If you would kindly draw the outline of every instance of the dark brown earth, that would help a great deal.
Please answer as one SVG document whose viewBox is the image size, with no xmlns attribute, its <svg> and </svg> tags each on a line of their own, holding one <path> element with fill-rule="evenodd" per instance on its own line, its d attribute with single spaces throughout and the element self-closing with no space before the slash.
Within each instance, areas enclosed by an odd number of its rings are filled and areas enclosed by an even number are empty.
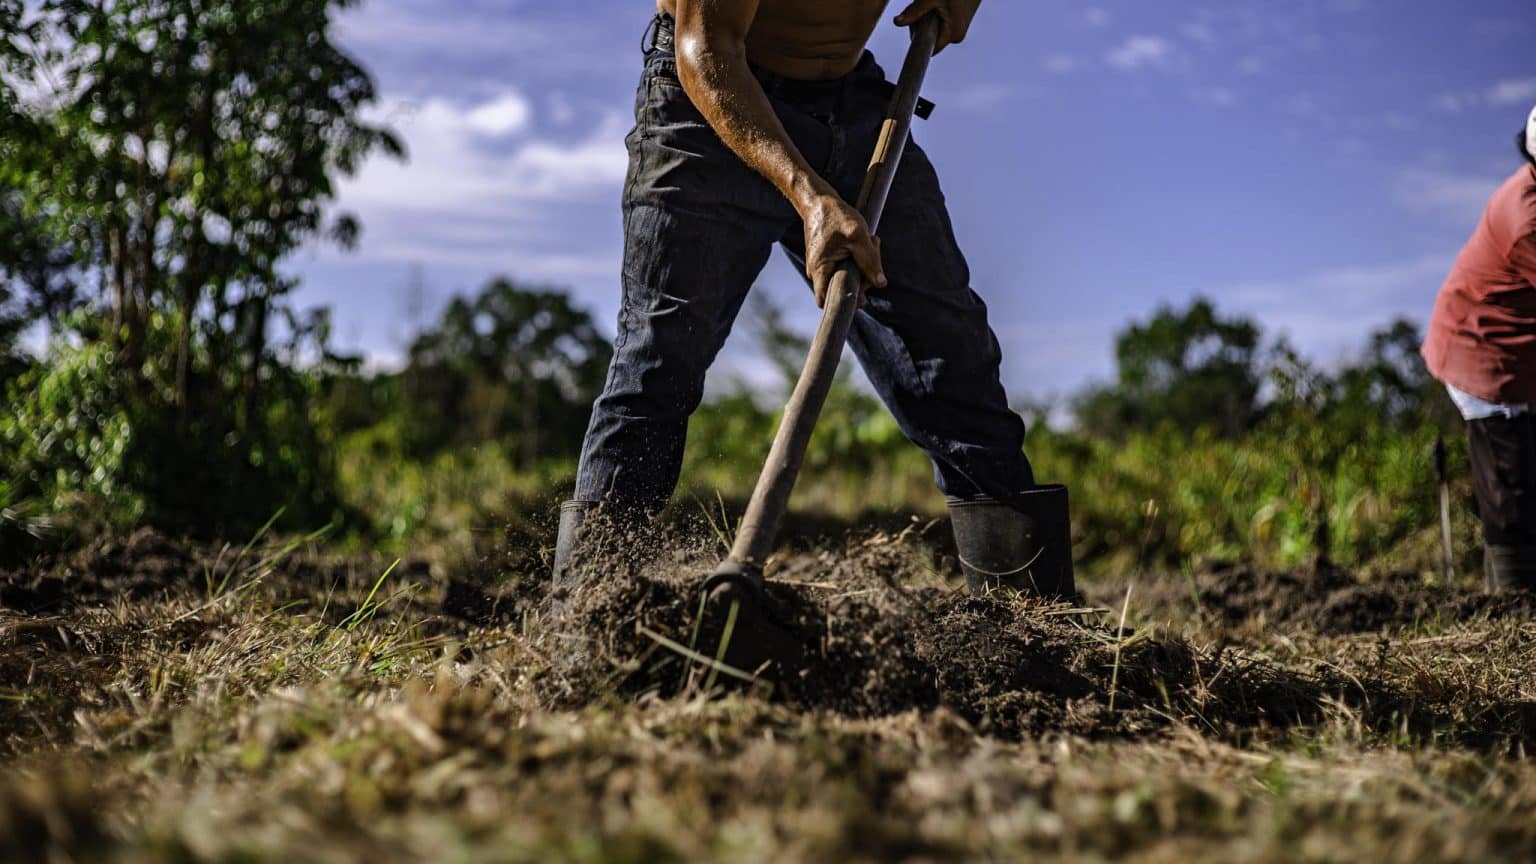
<svg viewBox="0 0 1536 864">
<path fill-rule="evenodd" d="M 1266 573 L 1232 567 L 1164 578 L 1084 578 L 1090 609 L 964 594 L 945 550 L 916 527 L 790 546 L 770 566 L 772 604 L 809 661 L 742 687 L 691 650 L 702 581 L 718 560 L 720 540 L 700 531 L 618 538 L 589 563 L 558 627 L 551 621 L 546 532 L 515 525 L 496 552 L 474 565 L 402 561 L 270 539 L 250 549 L 183 542 L 145 531 L 0 576 L 0 810 L 0 860 L 1062 860 L 1532 860 L 1536 806 L 1536 706 L 1529 701 L 1536 632 L 1521 601 L 1339 571 Z"/>
<path fill-rule="evenodd" d="M 1491 596 L 1470 585 L 1425 585 L 1416 574 L 1399 574 L 1365 582 L 1346 569 L 1330 567 L 1276 572 L 1229 565 L 1209 568 L 1193 577 L 1201 614 L 1229 625 L 1252 623 L 1264 626 L 1334 635 L 1406 630 L 1476 618 L 1496 619 L 1532 617 L 1536 610 L 1536 595 L 1522 594 Z M 1186 577 L 1170 576 L 1161 581 L 1168 599 L 1187 608 L 1190 604 Z"/>
<path fill-rule="evenodd" d="M 1122 632 L 1110 610 L 1043 604 L 1016 597 L 971 597 L 943 574 L 942 556 L 906 533 L 849 540 L 843 553 L 802 552 L 773 563 L 770 594 L 775 615 L 797 634 L 808 659 L 799 669 L 762 669 L 755 690 L 797 708 L 862 719 L 945 708 L 989 735 L 1012 740 L 1045 734 L 1132 739 L 1191 724 L 1230 741 L 1314 722 L 1329 703 L 1349 706 L 1370 723 L 1441 729 L 1447 721 L 1436 704 L 1405 698 L 1393 685 L 1318 662 L 1281 667 L 1219 637 L 1204 645 L 1150 628 Z M 698 644 L 699 588 L 718 557 L 714 540 L 676 531 L 662 537 L 615 540 L 607 555 L 590 563 L 559 627 L 551 624 L 543 551 L 532 536 L 512 535 L 503 552 L 470 577 L 437 581 L 425 562 L 401 562 L 391 577 L 417 586 L 390 604 L 390 615 L 413 618 L 430 634 L 455 637 L 485 626 L 519 628 L 550 661 L 537 686 L 550 707 L 573 708 L 616 697 L 634 701 L 735 683 L 679 646 L 713 656 L 715 646 Z M 259 585 L 285 603 L 320 611 L 331 623 L 346 621 L 358 608 L 331 598 L 359 595 L 388 567 L 387 562 L 306 555 L 275 556 L 179 543 L 147 529 L 120 541 L 105 539 L 46 568 L 0 575 L 0 605 L 28 617 L 9 629 L 0 687 L 19 688 L 50 678 L 89 678 L 96 659 L 124 652 L 150 637 L 183 648 L 219 635 L 203 632 L 196 616 L 159 634 L 136 633 L 128 613 L 80 626 L 80 614 L 228 584 Z M 1499 598 L 1401 583 L 1363 584 L 1341 571 L 1276 573 L 1225 567 L 1198 574 L 1194 584 L 1202 615 L 1217 622 L 1298 628 L 1326 634 L 1408 628 L 1436 617 L 1529 615 L 1531 598 Z M 1464 742 L 1485 748 L 1534 739 L 1529 706 L 1490 704 L 1477 721 L 1454 724 Z M 30 720 L 0 707 L 0 726 L 37 723 L 37 711 L 62 719 L 75 706 L 65 698 L 50 705 L 29 704 Z M 1176 577 L 1147 591 L 1155 603 L 1196 602 Z"/>
<path fill-rule="evenodd" d="M 932 555 L 918 554 L 899 536 L 880 534 L 849 546 L 843 555 L 793 556 L 771 571 L 770 592 L 775 617 L 798 634 L 809 662 L 781 676 L 767 668 L 756 686 L 799 709 L 866 718 L 942 708 L 970 721 L 981 732 L 1005 739 L 1056 735 L 1127 738 L 1155 735 L 1179 725 L 1195 725 L 1220 738 L 1236 741 L 1317 721 L 1327 705 L 1347 705 L 1369 723 L 1428 729 L 1447 725 L 1439 706 L 1406 696 L 1389 682 L 1341 672 L 1327 662 L 1281 667 L 1222 639 L 1203 645 L 1153 629 L 1122 632 L 1109 609 L 1045 604 L 1013 596 L 973 597 L 934 574 Z M 699 589 L 715 561 L 709 549 L 671 547 L 594 564 L 557 633 L 544 634 L 551 652 L 577 658 L 553 670 L 544 682 L 550 703 L 567 708 L 619 694 L 629 699 L 673 696 L 704 681 L 718 685 L 732 680 L 678 649 L 677 642 L 713 657 L 714 646 L 690 641 L 699 630 Z M 1313 606 L 1298 605 L 1288 621 L 1334 632 L 1411 622 L 1411 609 L 1444 609 L 1444 597 L 1397 587 L 1376 590 L 1339 581 Z M 1259 615 L 1290 607 L 1287 600 L 1310 589 L 1307 575 L 1259 577 L 1235 570 L 1202 576 L 1201 597 L 1208 615 L 1235 618 L 1244 593 L 1266 592 L 1255 600 Z M 1512 733 L 1520 741 L 1535 740 L 1536 726 L 1526 706 L 1490 705 L 1479 723 L 1461 723 L 1459 735 L 1474 746 L 1504 747 Z M 1491 601 L 1465 594 L 1462 614 L 1503 615 L 1526 609 L 1521 600 Z"/>
</svg>

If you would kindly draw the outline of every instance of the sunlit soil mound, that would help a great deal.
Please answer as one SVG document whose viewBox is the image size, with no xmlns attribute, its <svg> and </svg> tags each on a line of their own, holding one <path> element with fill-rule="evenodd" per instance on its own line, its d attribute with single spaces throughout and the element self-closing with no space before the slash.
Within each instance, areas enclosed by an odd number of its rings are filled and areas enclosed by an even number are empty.
<svg viewBox="0 0 1536 864">
<path fill-rule="evenodd" d="M 770 572 L 770 595 L 779 621 L 798 635 L 808 660 L 798 668 L 763 677 L 761 691 L 802 709 L 827 711 L 851 717 L 878 717 L 915 709 L 946 708 L 990 734 L 1011 738 L 1048 733 L 1136 737 L 1190 722 L 1232 736 L 1260 728 L 1279 729 L 1317 719 L 1327 699 L 1362 700 L 1361 684 L 1325 670 L 1291 671 L 1229 649 L 1205 648 L 1166 633 L 1122 631 L 1108 611 L 1047 604 L 1005 594 L 976 598 L 934 572 L 930 558 L 895 536 L 881 535 L 849 546 L 844 554 L 799 554 L 778 562 Z M 570 707 L 617 694 L 630 698 L 676 695 L 689 687 L 734 684 L 741 677 L 711 665 L 715 646 L 697 640 L 702 581 L 715 562 L 707 549 L 680 550 L 648 551 L 642 559 L 598 556 L 586 566 L 558 624 L 550 623 L 545 645 L 555 655 L 546 687 L 553 703 Z"/>
</svg>

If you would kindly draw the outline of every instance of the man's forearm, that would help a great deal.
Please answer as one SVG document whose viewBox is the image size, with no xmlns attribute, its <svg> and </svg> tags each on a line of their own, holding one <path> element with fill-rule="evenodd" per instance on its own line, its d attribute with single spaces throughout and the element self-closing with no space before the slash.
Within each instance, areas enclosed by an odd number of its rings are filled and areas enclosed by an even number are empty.
<svg viewBox="0 0 1536 864">
<path fill-rule="evenodd" d="M 788 135 L 747 62 L 745 40 L 756 16 L 757 0 L 679 0 L 676 4 L 676 41 L 679 77 L 687 94 L 725 145 L 750 167 L 769 180 L 792 205 L 803 223 L 806 270 L 819 305 L 823 303 L 834 275 L 842 261 L 851 257 L 871 285 L 882 288 L 886 283 L 877 244 L 862 216 L 813 170 Z"/>
<path fill-rule="evenodd" d="M 752 74 L 743 51 L 711 45 L 703 36 L 682 35 L 679 39 L 678 70 L 684 89 L 723 142 L 748 165 L 766 178 L 802 213 L 813 197 L 831 192 L 830 186 L 812 170 L 781 124 L 760 84 Z"/>
</svg>

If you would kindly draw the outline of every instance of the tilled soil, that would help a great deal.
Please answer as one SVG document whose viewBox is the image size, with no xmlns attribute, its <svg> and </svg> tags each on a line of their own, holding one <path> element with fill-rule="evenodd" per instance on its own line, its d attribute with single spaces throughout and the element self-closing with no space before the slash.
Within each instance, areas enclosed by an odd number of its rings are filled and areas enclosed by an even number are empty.
<svg viewBox="0 0 1536 864">
<path fill-rule="evenodd" d="M 1346 674 L 1324 658 L 1283 665 L 1218 638 L 1207 645 L 1154 629 L 1123 632 L 1110 611 L 1047 604 L 1013 596 L 970 597 L 939 552 L 907 533 L 883 533 L 786 556 L 770 566 L 772 611 L 802 644 L 806 660 L 793 669 L 763 669 L 751 689 L 800 710 L 864 719 L 943 709 L 963 718 L 985 734 L 1011 740 L 1047 735 L 1135 739 L 1191 724 L 1233 742 L 1314 722 L 1331 706 L 1347 706 L 1368 723 L 1433 729 L 1445 723 L 1444 706 L 1406 695 L 1394 683 L 1357 672 Z M 541 700 L 551 708 L 574 709 L 615 698 L 632 701 L 736 685 L 701 659 L 716 647 L 700 643 L 700 587 L 719 557 L 715 539 L 685 532 L 645 538 L 613 537 L 605 553 L 584 564 L 558 627 L 548 614 L 551 598 L 541 549 L 534 538 L 521 536 L 475 578 L 438 581 L 424 562 L 400 562 L 391 578 L 411 586 L 390 601 L 388 614 L 434 637 L 460 639 L 486 628 L 514 631 L 549 666 L 532 674 Z M 335 625 L 348 620 L 388 563 L 190 545 L 145 529 L 121 540 L 104 539 L 47 567 L 0 575 L 0 611 L 11 610 L 8 659 L 0 662 L 0 686 L 12 688 L 89 679 L 100 660 L 149 637 L 132 628 L 132 606 L 254 586 L 292 609 L 309 609 Z M 1476 593 L 1357 582 L 1341 571 L 1270 573 L 1228 567 L 1199 574 L 1194 584 L 1200 615 L 1230 623 L 1256 621 L 1323 634 L 1371 632 L 1457 616 L 1529 616 L 1530 598 L 1486 598 Z M 1536 718 L 1527 706 L 1489 702 L 1457 734 L 1480 748 L 1536 738 Z M 159 645 L 191 647 L 219 637 L 193 614 L 153 635 Z M 20 708 L 0 706 L 0 726 L 36 724 L 39 711 L 63 720 L 75 706 L 62 698 Z M 1196 602 L 1175 578 L 1148 592 L 1165 602 Z M 109 621 L 85 613 L 117 606 Z"/>
<path fill-rule="evenodd" d="M 774 614 L 800 638 L 808 660 L 798 668 L 764 676 L 775 684 L 774 696 L 806 710 L 827 711 L 860 719 L 943 707 L 989 734 L 1010 739 L 1046 734 L 1125 737 L 1158 733 L 1178 723 L 1196 722 L 1222 735 L 1240 736 L 1258 729 L 1281 729 L 1315 719 L 1328 698 L 1364 705 L 1380 694 L 1363 683 L 1323 669 L 1285 669 L 1230 648 L 1202 647 L 1165 634 L 1123 632 L 1105 611 L 1041 603 L 1013 596 L 974 597 L 935 575 L 899 538 L 882 535 L 850 548 L 843 557 L 785 561 L 769 584 Z M 685 646 L 712 657 L 715 646 L 697 643 L 700 588 L 713 560 L 679 555 L 659 568 L 654 557 L 635 567 L 611 559 L 592 566 L 550 642 L 572 660 L 553 670 L 547 685 L 553 702 L 572 707 L 616 692 L 635 699 L 646 694 L 672 695 L 702 680 L 727 681 L 681 649 Z"/>
<path fill-rule="evenodd" d="M 152 602 L 166 598 L 182 600 L 201 594 L 213 596 L 229 590 L 263 586 L 296 601 L 328 605 L 328 616 L 343 618 L 355 608 L 346 605 L 358 588 L 367 589 L 391 564 L 385 559 L 366 556 L 330 556 L 268 542 L 256 548 L 194 543 L 172 539 L 152 528 L 142 528 L 124 537 L 103 536 L 79 550 L 52 561 L 0 573 L 0 608 L 32 615 L 57 615 L 91 607 Z M 424 560 L 401 559 L 390 573 L 392 580 L 403 582 L 430 579 L 430 568 Z M 430 607 L 417 604 L 418 612 Z"/>
<path fill-rule="evenodd" d="M 436 567 L 269 541 L 251 549 L 181 543 L 145 530 L 0 579 L 0 860 L 1160 860 L 1532 860 L 1536 709 L 1529 686 L 1536 632 L 1519 603 L 1328 573 L 1261 574 L 1234 568 L 1135 583 L 1126 630 L 1119 625 L 1126 582 L 1087 580 L 1084 589 L 1114 611 L 965 594 L 944 551 L 913 531 L 795 547 L 770 564 L 772 606 L 808 659 L 743 686 L 710 665 L 708 636 L 695 640 L 701 584 L 720 554 L 713 536 L 618 537 L 580 570 L 557 625 L 551 613 L 546 537 L 519 527 L 501 553 L 450 580 Z"/>
<path fill-rule="evenodd" d="M 1201 612 L 1230 624 L 1253 622 L 1331 635 L 1399 630 L 1470 619 L 1531 618 L 1536 612 L 1536 595 L 1522 594 L 1490 596 L 1472 584 L 1426 587 L 1411 573 L 1382 581 L 1363 582 L 1346 570 L 1334 568 L 1280 572 L 1262 571 L 1238 566 L 1213 567 L 1194 577 Z M 1169 587 L 1178 585 L 1178 577 L 1169 577 Z M 1169 595 L 1176 599 L 1181 595 L 1176 589 Z"/>
</svg>

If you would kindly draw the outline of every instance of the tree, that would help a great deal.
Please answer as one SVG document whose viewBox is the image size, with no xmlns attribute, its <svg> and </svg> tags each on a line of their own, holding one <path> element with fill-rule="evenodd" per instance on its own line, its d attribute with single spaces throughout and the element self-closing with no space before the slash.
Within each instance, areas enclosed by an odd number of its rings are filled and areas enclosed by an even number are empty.
<svg viewBox="0 0 1536 864">
<path fill-rule="evenodd" d="M 43 322 L 51 328 L 58 328 L 67 314 L 80 306 L 82 300 L 79 265 L 80 251 L 76 246 L 51 238 L 41 220 L 27 215 L 22 209 L 20 196 L 0 189 L 0 311 L 0 352 L 19 333 L 34 323 Z"/>
<path fill-rule="evenodd" d="M 1424 338 L 1417 324 L 1405 319 L 1399 319 L 1371 333 L 1365 351 L 1356 362 L 1339 373 L 1340 401 L 1346 405 L 1367 410 L 1374 422 L 1396 426 L 1411 426 L 1434 414 L 1436 406 L 1445 400 L 1440 395 L 1440 385 L 1433 379 L 1419 353 Z"/>
<path fill-rule="evenodd" d="M 1149 428 L 1164 424 L 1188 431 L 1203 427 L 1234 437 L 1249 428 L 1257 414 L 1261 374 L 1259 363 L 1260 328 L 1249 319 L 1220 317 L 1209 300 L 1198 299 L 1182 312 L 1164 306 L 1146 323 L 1133 323 L 1116 337 L 1118 376 L 1116 385 L 1091 391 L 1076 406 L 1080 423 L 1098 433 L 1119 436 L 1134 428 Z"/>
<path fill-rule="evenodd" d="M 351 245 L 360 229 L 351 215 L 329 213 L 336 177 L 352 173 L 371 152 L 404 153 L 393 134 L 363 118 L 376 93 L 367 72 L 329 40 L 332 17 L 355 0 L 0 0 L 0 256 L 5 297 L 22 316 L 62 319 L 72 332 L 45 364 L 5 388 L 8 410 L 0 413 L 0 445 L 23 493 L 66 502 L 76 493 L 132 503 L 119 511 L 181 528 L 241 532 L 286 504 L 289 525 L 312 524 L 336 513 L 324 428 L 311 411 L 319 366 L 334 365 L 324 312 L 298 313 L 286 299 L 296 283 L 277 269 L 284 256 L 318 237 Z M 87 311 L 61 317 L 82 294 Z"/>
<path fill-rule="evenodd" d="M 421 334 L 411 347 L 402 391 L 412 414 L 416 449 L 430 451 L 446 445 L 514 436 L 525 468 L 544 456 L 572 454 L 583 433 L 592 402 L 600 392 L 611 356 L 609 340 L 598 331 L 588 312 L 575 306 L 565 291 L 522 287 L 507 278 L 494 279 L 474 299 L 456 298 L 450 303 L 437 326 Z"/>
<path fill-rule="evenodd" d="M 358 234 L 355 220 L 345 214 L 326 222 L 324 209 L 333 196 L 333 175 L 351 173 L 371 151 L 404 152 L 392 133 L 361 120 L 361 110 L 375 98 L 368 73 L 329 41 L 330 17 L 354 0 L 44 0 L 30 14 L 14 8 L 19 25 L 5 57 L 12 78 L 40 77 L 53 85 L 19 110 L 26 122 L 0 166 L 0 186 L 18 190 L 25 213 L 45 218 L 59 242 L 77 244 L 108 296 L 123 369 L 133 369 L 142 359 L 145 324 L 155 310 L 172 311 L 178 320 L 175 400 L 184 413 L 188 402 L 194 342 L 200 335 L 219 366 L 244 365 L 244 387 L 255 388 L 264 354 L 267 320 L 292 284 L 278 276 L 276 264 L 302 243 L 323 232 L 347 244 Z"/>
</svg>

